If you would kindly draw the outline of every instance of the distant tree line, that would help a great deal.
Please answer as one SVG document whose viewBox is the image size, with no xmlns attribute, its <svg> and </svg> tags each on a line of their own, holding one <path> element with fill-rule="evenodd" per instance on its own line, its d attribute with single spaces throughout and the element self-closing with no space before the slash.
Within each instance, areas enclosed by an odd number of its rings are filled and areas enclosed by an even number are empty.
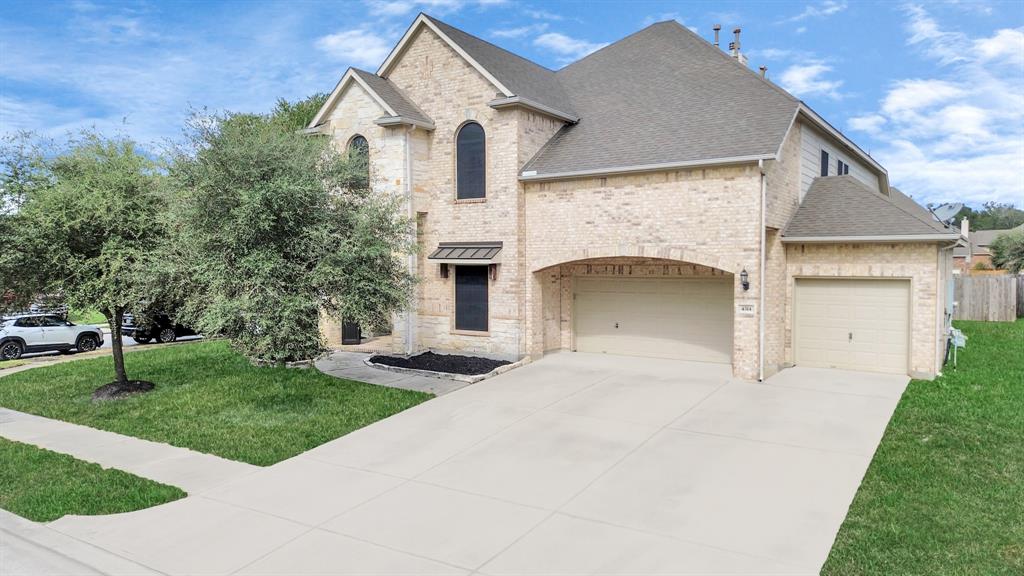
<svg viewBox="0 0 1024 576">
<path fill-rule="evenodd" d="M 994 230 L 1011 229 L 1024 223 L 1024 210 L 1020 209 L 1009 203 L 985 202 L 981 209 L 976 210 L 966 206 L 956 215 L 957 222 L 966 217 L 969 222 L 969 229 L 974 230 Z"/>
</svg>

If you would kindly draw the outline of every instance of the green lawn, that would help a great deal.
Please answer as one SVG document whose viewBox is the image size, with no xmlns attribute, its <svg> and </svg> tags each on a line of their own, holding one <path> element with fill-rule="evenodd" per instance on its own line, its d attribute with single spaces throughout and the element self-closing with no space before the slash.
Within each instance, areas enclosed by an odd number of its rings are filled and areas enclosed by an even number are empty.
<svg viewBox="0 0 1024 576">
<path fill-rule="evenodd" d="M 51 521 L 68 514 L 85 515 L 113 514 L 137 510 L 176 500 L 187 495 L 178 488 L 165 485 L 118 470 L 105 469 L 97 464 L 85 462 L 63 454 L 0 438 L 0 507 L 28 519 L 41 522 Z"/>
<path fill-rule="evenodd" d="M 76 324 L 82 325 L 82 324 L 105 325 L 109 324 L 106 318 L 100 311 L 94 309 L 88 310 L 80 310 L 70 309 L 68 312 L 68 320 Z"/>
<path fill-rule="evenodd" d="M 11 368 L 24 365 L 30 363 L 26 360 L 22 360 L 14 360 L 0 361 L 0 370 Z"/>
<path fill-rule="evenodd" d="M 68 362 L 12 374 L 0 379 L 0 406 L 205 452 L 258 465 L 270 465 L 427 400 L 429 394 L 384 387 L 335 378 L 313 369 L 255 368 L 223 340 L 158 348 L 124 355 L 129 378 L 153 381 L 158 388 L 144 395 L 94 404 L 89 397 L 94 389 L 114 379 L 111 359 L 107 357 Z"/>
<path fill-rule="evenodd" d="M 969 336 L 966 349 L 960 351 L 958 370 L 948 365 L 943 376 L 932 382 L 912 380 L 898 407 L 842 527 L 822 573 L 829 576 L 876 574 L 922 575 L 1024 575 L 1024 319 L 1013 323 L 957 322 L 957 326 Z"/>
</svg>

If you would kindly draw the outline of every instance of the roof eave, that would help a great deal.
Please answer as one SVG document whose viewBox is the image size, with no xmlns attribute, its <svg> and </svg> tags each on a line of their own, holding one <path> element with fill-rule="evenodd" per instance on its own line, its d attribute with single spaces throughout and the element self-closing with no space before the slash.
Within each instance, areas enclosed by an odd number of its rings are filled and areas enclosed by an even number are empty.
<svg viewBox="0 0 1024 576">
<path fill-rule="evenodd" d="M 519 96 L 512 96 L 508 97 L 495 99 L 488 102 L 488 106 L 495 109 L 499 109 L 516 106 L 519 106 L 536 111 L 573 124 L 579 121 L 579 117 L 573 114 L 555 109 L 530 99 Z"/>
<path fill-rule="evenodd" d="M 960 238 L 959 234 L 921 234 L 919 235 L 875 235 L 853 236 L 784 236 L 780 239 L 784 243 L 890 243 L 958 241 Z"/>
<path fill-rule="evenodd" d="M 387 113 L 393 116 L 397 116 L 397 112 L 355 72 L 355 69 L 350 67 L 345 73 L 327 99 L 308 127 L 312 128 L 324 122 L 324 117 L 328 111 L 334 106 L 347 85 L 351 82 L 355 82 L 360 85 L 381 108 Z"/>
<path fill-rule="evenodd" d="M 868 154 L 856 144 L 817 113 L 800 100 L 798 107 L 798 113 L 803 113 L 822 129 L 830 135 L 838 140 L 868 163 L 882 176 L 883 182 L 883 189 L 888 196 L 889 182 L 887 170 L 870 155 Z"/>
<path fill-rule="evenodd" d="M 421 120 L 404 116 L 386 116 L 374 120 L 374 123 L 383 127 L 388 127 L 404 125 L 419 127 L 429 131 L 435 130 L 435 126 L 432 122 L 428 122 Z"/>
<path fill-rule="evenodd" d="M 711 166 L 719 166 L 755 163 L 761 160 L 769 160 L 777 158 L 773 153 L 765 155 L 754 155 L 720 158 L 694 160 L 653 164 L 614 167 L 586 170 L 539 174 L 535 171 L 527 170 L 522 172 L 519 177 L 519 181 L 541 181 L 558 180 L 588 177 L 610 176 L 624 174 L 665 171 L 671 170 Z"/>
</svg>

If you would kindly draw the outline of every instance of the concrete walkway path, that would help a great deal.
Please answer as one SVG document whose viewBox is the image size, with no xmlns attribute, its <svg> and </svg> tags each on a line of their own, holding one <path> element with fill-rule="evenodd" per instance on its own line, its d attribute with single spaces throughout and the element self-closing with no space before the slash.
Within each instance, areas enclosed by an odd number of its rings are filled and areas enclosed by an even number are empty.
<svg viewBox="0 0 1024 576">
<path fill-rule="evenodd" d="M 176 575 L 235 574 L 268 575 L 359 574 L 393 575 L 710 574 L 818 574 L 906 382 L 907 378 L 830 370 L 789 369 L 761 384 L 733 381 L 728 366 L 584 354 L 557 354 L 415 407 L 278 464 L 192 494 L 189 498 L 134 513 L 95 517 L 63 517 L 48 527 L 161 573 Z"/>
<path fill-rule="evenodd" d="M 452 380 L 394 372 L 367 366 L 363 361 L 372 355 L 367 353 L 335 351 L 329 357 L 318 360 L 315 365 L 321 371 L 332 376 L 389 387 L 426 392 L 440 396 L 465 387 L 468 383 Z"/>
<path fill-rule="evenodd" d="M 183 489 L 190 494 L 203 491 L 226 482 L 232 481 L 257 471 L 260 467 L 186 449 L 24 413 L 0 407 L 0 436 L 65 454 L 109 468 L 115 468 Z"/>
</svg>

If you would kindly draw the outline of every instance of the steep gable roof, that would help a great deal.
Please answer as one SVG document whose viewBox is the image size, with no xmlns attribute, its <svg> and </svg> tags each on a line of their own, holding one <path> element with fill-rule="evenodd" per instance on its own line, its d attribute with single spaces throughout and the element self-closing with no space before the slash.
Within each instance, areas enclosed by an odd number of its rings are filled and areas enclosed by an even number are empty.
<svg viewBox="0 0 1024 576">
<path fill-rule="evenodd" d="M 387 80 L 369 72 L 354 68 L 349 68 L 343 76 L 309 125 L 311 129 L 317 127 L 325 121 L 328 112 L 333 109 L 344 90 L 350 83 L 355 82 L 367 91 L 388 115 L 378 119 L 376 123 L 385 125 L 398 124 L 412 124 L 429 129 L 433 129 L 433 121 L 398 89 L 394 84 Z"/>
<path fill-rule="evenodd" d="M 574 120 L 578 117 L 572 111 L 568 97 L 552 71 L 513 53 L 449 25 L 421 12 L 377 72 L 379 76 L 386 78 L 403 52 L 406 45 L 420 28 L 425 26 L 431 29 L 495 86 L 504 98 L 516 98 L 538 108 L 553 112 L 560 117 Z"/>
<path fill-rule="evenodd" d="M 942 224 L 932 217 L 924 215 L 928 212 L 897 190 L 888 197 L 878 193 L 851 175 L 815 178 L 796 213 L 787 225 L 783 233 L 783 241 L 795 242 L 822 241 L 863 241 L 883 239 L 926 240 L 956 240 L 960 236 L 958 231 Z M 910 207 L 908 203 L 913 203 L 917 208 Z"/>
</svg>

